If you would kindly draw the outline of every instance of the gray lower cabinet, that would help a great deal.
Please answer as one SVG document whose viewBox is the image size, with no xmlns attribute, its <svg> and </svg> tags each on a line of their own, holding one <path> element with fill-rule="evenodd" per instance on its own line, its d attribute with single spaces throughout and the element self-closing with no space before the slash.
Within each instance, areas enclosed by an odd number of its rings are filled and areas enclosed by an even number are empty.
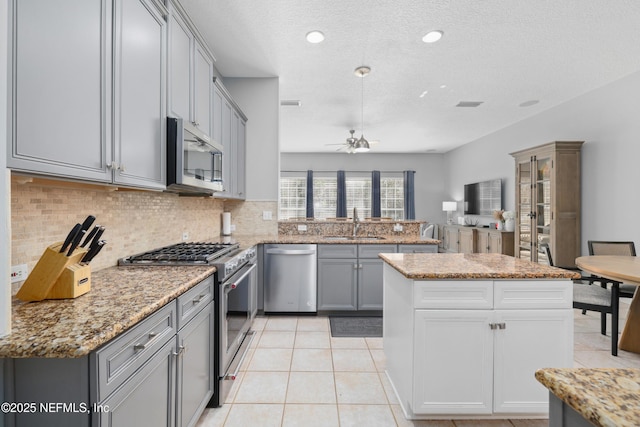
<svg viewBox="0 0 640 427">
<path fill-rule="evenodd" d="M 194 426 L 213 393 L 214 381 L 214 328 L 213 278 L 210 277 L 89 355 L 78 358 L 53 359 L 49 358 L 5 359 L 5 400 L 11 402 L 34 402 L 38 404 L 63 403 L 69 405 L 64 409 L 54 406 L 50 412 L 37 411 L 33 413 L 7 414 L 5 420 L 7 425 L 21 427 L 58 426 L 62 427 L 183 426 Z"/>
<path fill-rule="evenodd" d="M 96 413 L 99 419 L 98 425 L 102 427 L 173 426 L 174 394 L 175 363 L 174 365 L 175 343 L 172 339 L 157 352 L 130 378 L 116 392 L 103 402 L 98 405 L 101 411 Z"/>
<path fill-rule="evenodd" d="M 381 311 L 383 303 L 383 280 L 382 276 L 383 262 L 378 256 L 379 253 L 397 253 L 397 246 L 388 244 L 362 244 L 358 245 L 328 244 L 326 245 L 318 245 L 318 311 L 363 311 L 368 310 Z"/>
<path fill-rule="evenodd" d="M 209 303 L 206 308 L 184 326 L 177 334 L 177 362 L 176 427 L 195 426 L 202 412 L 213 394 L 214 380 L 214 343 L 212 338 L 214 333 L 214 311 L 213 304 Z"/>
<path fill-rule="evenodd" d="M 7 164 L 10 169 L 23 172 L 157 189 L 165 188 L 166 66 L 166 9 L 159 0 L 102 0 L 14 1 L 10 2 L 11 23 L 10 42 L 12 62 L 10 68 L 11 90 L 10 97 L 10 139 L 7 145 Z"/>
<path fill-rule="evenodd" d="M 398 244 L 398 253 L 438 253 L 439 246 L 435 244 Z"/>
<path fill-rule="evenodd" d="M 349 259 L 322 259 L 318 258 L 318 311 L 353 311 L 357 310 L 357 258 Z"/>
</svg>

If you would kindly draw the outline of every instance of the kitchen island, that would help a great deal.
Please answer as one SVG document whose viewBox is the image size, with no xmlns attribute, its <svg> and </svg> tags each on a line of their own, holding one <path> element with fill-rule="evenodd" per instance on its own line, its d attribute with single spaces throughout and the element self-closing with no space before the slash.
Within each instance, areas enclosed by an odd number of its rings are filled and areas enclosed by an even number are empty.
<svg viewBox="0 0 640 427">
<path fill-rule="evenodd" d="M 379 254 L 384 261 L 384 322 L 383 339 L 389 377 L 406 417 L 411 419 L 502 418 L 545 418 L 548 411 L 548 392 L 535 379 L 536 370 L 547 367 L 569 367 L 573 365 L 573 336 L 572 281 L 576 273 L 498 254 Z"/>
</svg>

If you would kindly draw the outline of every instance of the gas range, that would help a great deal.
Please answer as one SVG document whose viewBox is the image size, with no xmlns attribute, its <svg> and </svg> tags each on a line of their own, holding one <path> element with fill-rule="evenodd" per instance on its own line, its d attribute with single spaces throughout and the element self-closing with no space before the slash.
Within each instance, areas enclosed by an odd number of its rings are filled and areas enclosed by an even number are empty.
<svg viewBox="0 0 640 427">
<path fill-rule="evenodd" d="M 255 257 L 256 251 L 255 247 L 243 250 L 239 249 L 239 243 L 232 243 L 191 242 L 187 243 L 180 243 L 144 252 L 117 260 L 119 266 L 175 266 L 208 265 L 216 267 L 218 271 L 218 279 L 222 280 L 241 268 L 252 258 Z"/>
</svg>

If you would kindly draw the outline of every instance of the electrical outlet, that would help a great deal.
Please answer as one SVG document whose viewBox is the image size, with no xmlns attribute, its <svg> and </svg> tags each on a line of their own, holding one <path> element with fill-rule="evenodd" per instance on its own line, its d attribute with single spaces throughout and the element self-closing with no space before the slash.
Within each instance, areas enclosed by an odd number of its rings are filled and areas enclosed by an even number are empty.
<svg viewBox="0 0 640 427">
<path fill-rule="evenodd" d="M 272 211 L 263 211 L 263 220 L 272 220 Z"/>
<path fill-rule="evenodd" d="M 307 225 L 305 224 L 301 224 L 297 226 L 297 230 L 300 231 L 307 231 Z"/>
<path fill-rule="evenodd" d="M 182 235 L 182 241 L 187 241 L 189 239 L 189 235 L 188 232 L 183 232 Z"/>
<path fill-rule="evenodd" d="M 26 280 L 26 279 L 28 275 L 28 269 L 27 264 L 19 264 L 21 265 L 12 266 L 11 269 L 11 283 L 22 281 Z"/>
</svg>

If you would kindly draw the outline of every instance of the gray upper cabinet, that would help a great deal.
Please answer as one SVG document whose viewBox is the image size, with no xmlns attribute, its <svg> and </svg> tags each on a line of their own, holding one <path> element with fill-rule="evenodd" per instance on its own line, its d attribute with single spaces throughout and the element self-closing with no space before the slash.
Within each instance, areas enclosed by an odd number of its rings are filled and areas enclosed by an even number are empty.
<svg viewBox="0 0 640 427">
<path fill-rule="evenodd" d="M 213 74 L 213 62 L 200 43 L 196 42 L 194 56 L 194 115 L 193 119 L 194 123 L 201 131 L 210 136 L 212 135 L 211 125 L 212 119 L 212 94 L 210 89 L 212 84 Z"/>
<path fill-rule="evenodd" d="M 80 2 L 68 0 L 55 1 L 15 1 L 11 3 L 13 19 L 13 31 L 10 31 L 13 61 L 10 70 L 12 81 L 10 97 L 12 103 L 11 138 L 8 144 L 7 162 L 9 167 L 16 170 L 49 174 L 66 177 L 83 178 L 107 182 L 111 180 L 111 171 L 106 167 L 112 157 L 111 132 L 111 33 L 112 21 L 110 0 L 89 0 Z"/>
<path fill-rule="evenodd" d="M 154 0 L 115 0 L 115 10 L 116 17 L 115 24 L 114 69 L 119 71 L 114 73 L 114 146 L 115 162 L 112 166 L 114 170 L 114 183 L 162 189 L 166 186 L 166 113 L 165 106 L 166 80 L 165 76 L 166 62 L 166 23 L 164 15 L 155 5 Z"/>
<path fill-rule="evenodd" d="M 193 36 L 189 28 L 180 14 L 171 6 L 170 13 L 168 31 L 168 64 L 169 81 L 168 110 L 170 116 L 190 121 L 192 117 L 191 94 L 192 77 L 191 72 Z"/>
<path fill-rule="evenodd" d="M 13 0 L 12 5 L 12 41 L 11 141 L 8 145 L 8 167 L 14 170 L 55 176 L 158 189 L 165 187 L 165 105 L 166 79 L 165 75 L 166 27 L 164 6 L 156 0 L 89 0 L 81 2 L 66 0 L 55 2 Z"/>
<path fill-rule="evenodd" d="M 213 77 L 213 59 L 207 48 L 196 38 L 197 31 L 192 23 L 180 5 L 172 0 L 169 4 L 169 61 L 169 86 L 168 109 L 171 116 L 180 118 L 189 121 L 207 135 L 212 136 L 212 96 L 211 89 Z"/>
<path fill-rule="evenodd" d="M 235 103 L 219 79 L 214 78 L 215 85 L 212 90 L 213 120 L 213 139 L 221 143 L 224 147 L 223 162 L 223 179 L 224 191 L 215 195 L 219 197 L 241 199 L 246 197 L 245 189 L 246 177 L 246 126 L 247 118 Z"/>
</svg>

